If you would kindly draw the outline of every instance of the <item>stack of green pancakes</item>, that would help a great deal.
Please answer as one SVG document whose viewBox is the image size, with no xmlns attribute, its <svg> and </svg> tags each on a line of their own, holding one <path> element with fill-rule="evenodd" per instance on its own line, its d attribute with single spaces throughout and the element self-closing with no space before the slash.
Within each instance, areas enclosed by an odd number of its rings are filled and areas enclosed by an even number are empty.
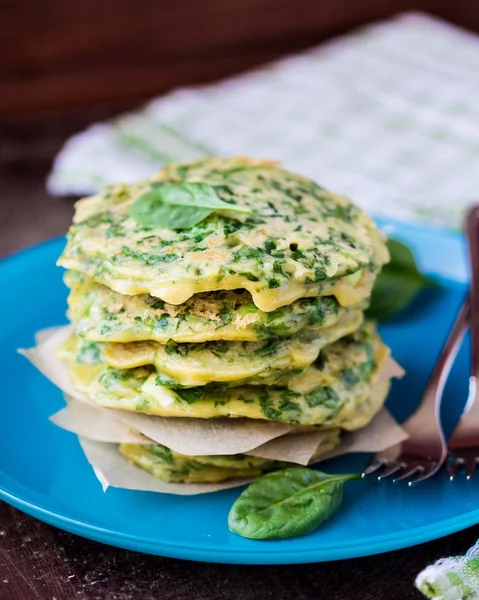
<svg viewBox="0 0 479 600">
<path fill-rule="evenodd" d="M 364 315 L 376 276 L 389 257 L 384 240 L 372 221 L 346 198 L 327 191 L 311 181 L 280 168 L 274 163 L 243 158 L 207 158 L 195 162 L 169 165 L 152 179 L 131 185 L 117 185 L 96 196 L 79 201 L 60 265 L 66 268 L 65 281 L 69 289 L 69 317 L 75 327 L 72 337 L 57 351 L 68 367 L 73 386 L 99 406 L 159 416 L 201 419 L 236 418 L 283 422 L 296 426 L 296 431 L 327 431 L 327 451 L 339 444 L 341 430 L 355 430 L 367 425 L 383 405 L 391 382 L 379 374 L 390 353 Z M 245 455 L 187 457 L 155 444 L 122 444 L 118 449 L 134 463 L 166 481 L 215 482 L 234 477 L 254 476 L 280 466 L 278 462 Z M 176 214 L 179 227 L 170 219 Z"/>
</svg>

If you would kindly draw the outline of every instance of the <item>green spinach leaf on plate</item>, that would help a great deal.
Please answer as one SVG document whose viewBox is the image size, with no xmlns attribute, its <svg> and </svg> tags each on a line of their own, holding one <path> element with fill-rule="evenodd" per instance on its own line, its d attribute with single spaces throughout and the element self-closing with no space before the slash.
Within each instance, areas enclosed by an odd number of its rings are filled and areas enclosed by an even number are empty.
<svg viewBox="0 0 479 600">
<path fill-rule="evenodd" d="M 312 531 L 329 518 L 339 509 L 342 501 L 344 482 L 354 479 L 360 479 L 359 475 L 352 474 L 342 475 L 331 475 L 305 467 L 291 467 L 264 475 L 249 485 L 232 506 L 228 518 L 228 524 L 231 531 L 247 538 L 259 540 L 264 539 L 278 539 L 304 535 Z"/>
</svg>

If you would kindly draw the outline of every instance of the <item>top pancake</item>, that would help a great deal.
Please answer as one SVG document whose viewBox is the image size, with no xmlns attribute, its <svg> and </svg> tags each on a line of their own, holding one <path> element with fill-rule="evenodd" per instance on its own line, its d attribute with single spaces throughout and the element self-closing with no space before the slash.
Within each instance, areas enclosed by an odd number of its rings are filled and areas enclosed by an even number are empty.
<svg viewBox="0 0 479 600">
<path fill-rule="evenodd" d="M 117 185 L 98 195 L 78 202 L 66 249 L 58 261 L 60 265 L 80 272 L 118 292 L 126 295 L 149 294 L 173 305 L 182 304 L 195 293 L 220 290 L 247 289 L 260 310 L 269 312 L 303 297 L 334 296 L 342 306 L 354 305 L 369 296 L 377 271 L 389 258 L 383 239 L 370 219 L 346 198 L 327 191 L 311 181 L 279 168 L 275 163 L 239 158 L 211 158 L 189 163 L 170 165 L 150 180 L 131 185 Z M 215 212 L 190 229 L 171 229 L 143 226 L 129 216 L 130 206 L 144 193 L 150 189 L 153 181 L 176 182 L 201 182 L 212 186 L 221 201 L 251 209 L 251 213 Z"/>
</svg>

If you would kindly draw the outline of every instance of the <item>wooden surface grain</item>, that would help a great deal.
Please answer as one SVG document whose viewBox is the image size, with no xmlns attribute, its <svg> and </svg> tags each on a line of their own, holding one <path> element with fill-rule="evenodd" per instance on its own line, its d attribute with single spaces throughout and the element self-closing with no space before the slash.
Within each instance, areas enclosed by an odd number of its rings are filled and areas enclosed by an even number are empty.
<svg viewBox="0 0 479 600">
<path fill-rule="evenodd" d="M 27 114 L 67 107 L 105 104 L 122 100 L 139 100 L 181 85 L 211 81 L 293 52 L 355 27 L 411 9 L 431 12 L 473 30 L 479 31 L 479 3 L 475 0 L 322 0 L 184 0 L 174 2 L 167 0 L 83 0 L 79 2 L 67 2 L 63 0 L 4 0 L 0 5 L 0 44 L 3 50 L 0 62 L 0 114 Z"/>
<path fill-rule="evenodd" d="M 0 502 L 0 599 L 5 600 L 290 600 L 418 600 L 424 597 L 414 588 L 414 578 L 420 570 L 439 557 L 463 553 L 474 543 L 479 534 L 479 527 L 416 547 L 381 555 L 345 561 L 289 566 L 250 566 L 197 563 L 144 555 L 107 546 L 72 535 L 44 524 Z"/>
<path fill-rule="evenodd" d="M 0 62 L 0 114 L 26 113 L 38 110 L 53 110 L 59 107 L 104 103 L 123 98 L 141 99 L 179 85 L 209 81 L 235 73 L 320 41 L 339 31 L 416 6 L 431 4 L 432 0 L 415 1 L 411 0 L 363 0 L 359 3 L 348 0 L 320 1 L 302 0 L 183 0 L 176 2 L 161 0 L 143 0 L 139 3 L 128 0 L 83 0 L 79 2 L 65 2 L 61 0 L 18 0 L 0 5 L 0 44 L 8 49 Z"/>
<path fill-rule="evenodd" d="M 325 564 L 269 567 L 204 564 L 148 556 L 109 547 L 63 532 L 34 519 L 0 501 L 0 600 L 260 600 L 264 599 L 295 600 L 420 600 L 421 596 L 414 588 L 413 579 L 421 569 L 439 557 L 463 553 L 479 536 L 479 526 L 443 539 L 416 547 L 378 556 Z M 72 213 L 72 199 L 49 198 L 43 185 L 53 157 L 66 137 L 90 122 L 111 115 L 111 111 L 90 110 L 74 115 L 0 126 L 0 255 L 5 255 L 52 236 L 63 234 L 70 222 Z"/>
</svg>

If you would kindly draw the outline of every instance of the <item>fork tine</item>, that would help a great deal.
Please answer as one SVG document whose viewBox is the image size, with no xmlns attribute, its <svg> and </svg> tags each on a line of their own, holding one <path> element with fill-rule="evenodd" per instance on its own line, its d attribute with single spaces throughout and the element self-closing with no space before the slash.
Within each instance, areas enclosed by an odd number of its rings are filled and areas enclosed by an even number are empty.
<svg viewBox="0 0 479 600">
<path fill-rule="evenodd" d="M 398 477 L 394 479 L 395 483 L 397 481 L 401 481 L 409 478 L 411 475 L 416 474 L 417 471 L 423 472 L 425 468 L 421 465 L 417 463 L 413 463 L 413 464 L 405 468 L 404 472 Z"/>
<path fill-rule="evenodd" d="M 447 461 L 446 466 L 446 472 L 451 482 L 457 474 L 458 471 L 463 461 L 460 458 L 456 457 L 451 457 L 451 459 Z"/>
<path fill-rule="evenodd" d="M 378 476 L 378 480 L 381 480 L 386 478 L 392 475 L 402 469 L 402 464 L 397 462 L 393 462 Z"/>
<path fill-rule="evenodd" d="M 408 482 L 409 485 L 412 485 L 424 480 L 430 477 L 436 473 L 438 469 L 437 465 L 433 465 L 429 469 L 425 469 L 422 471 Z"/>
<path fill-rule="evenodd" d="M 470 479 L 476 467 L 476 457 L 468 457 L 465 462 L 466 476 L 467 479 Z"/>
<path fill-rule="evenodd" d="M 363 477 L 365 477 L 375 472 L 379 469 L 386 465 L 386 462 L 382 460 L 377 460 L 372 463 L 363 471 L 362 476 Z"/>
</svg>

